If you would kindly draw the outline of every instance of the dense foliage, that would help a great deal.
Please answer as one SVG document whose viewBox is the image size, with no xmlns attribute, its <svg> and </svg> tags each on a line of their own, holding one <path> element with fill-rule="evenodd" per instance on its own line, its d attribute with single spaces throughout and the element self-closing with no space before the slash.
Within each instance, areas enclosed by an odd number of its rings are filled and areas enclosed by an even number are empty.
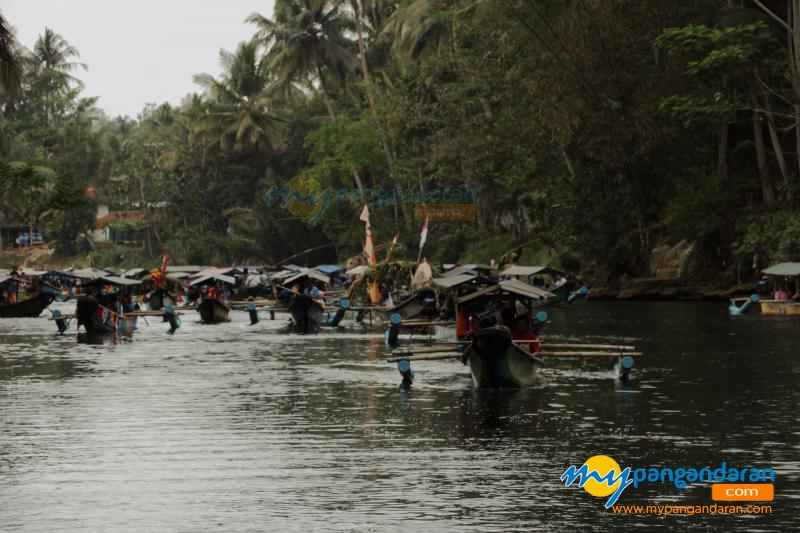
<svg viewBox="0 0 800 533">
<path fill-rule="evenodd" d="M 14 91 L 14 69 L 3 67 L 0 161 L 51 170 L 47 187 L 64 189 L 68 175 L 74 190 L 96 186 L 102 199 L 123 209 L 147 209 L 151 215 L 144 227 L 148 255 L 155 256 L 162 245 L 187 262 L 259 260 L 273 263 L 309 249 L 295 261 L 343 260 L 362 250 L 361 201 L 350 197 L 328 209 L 314 228 L 303 217 L 262 200 L 267 191 L 298 176 L 310 177 L 323 188 L 392 191 L 454 188 L 475 191 L 475 221 L 433 222 L 424 255 L 439 261 L 486 260 L 522 246 L 528 260 L 568 260 L 572 267 L 595 265 L 607 273 L 646 275 L 650 250 L 661 244 L 691 239 L 710 276 L 734 275 L 773 260 L 800 259 L 797 204 L 800 171 L 800 32 L 791 2 L 711 0 L 684 3 L 655 0 L 399 0 L 277 0 L 274 14 L 252 14 L 253 35 L 232 52 L 222 51 L 223 76 L 196 75 L 199 90 L 178 105 L 147 105 L 136 119 L 104 116 L 82 92 L 77 50 L 48 28 L 30 51 L 8 49 L 0 57 L 22 57 L 22 84 Z M 381 244 L 399 232 L 408 249 L 415 249 L 421 225 L 410 202 L 370 202 L 373 231 Z M 72 195 L 61 213 L 41 208 L 36 216 L 49 221 L 63 249 L 73 250 L 88 207 Z"/>
</svg>

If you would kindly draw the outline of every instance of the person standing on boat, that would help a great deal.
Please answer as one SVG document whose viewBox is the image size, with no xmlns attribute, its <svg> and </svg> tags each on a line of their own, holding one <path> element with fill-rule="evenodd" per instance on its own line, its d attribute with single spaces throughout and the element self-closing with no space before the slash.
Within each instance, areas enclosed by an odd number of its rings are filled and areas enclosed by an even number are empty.
<svg viewBox="0 0 800 533">
<path fill-rule="evenodd" d="M 521 347 L 522 347 L 533 353 L 537 353 L 541 351 L 541 346 L 536 335 L 530 332 L 529 327 L 529 320 L 527 315 L 520 315 L 515 318 L 511 333 L 513 341 L 520 341 Z"/>
</svg>

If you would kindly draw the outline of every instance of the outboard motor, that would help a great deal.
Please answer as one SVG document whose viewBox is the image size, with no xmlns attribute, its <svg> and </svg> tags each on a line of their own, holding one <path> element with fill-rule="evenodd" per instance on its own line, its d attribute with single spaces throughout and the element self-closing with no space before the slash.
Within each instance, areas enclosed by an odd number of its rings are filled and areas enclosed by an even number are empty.
<svg viewBox="0 0 800 533">
<path fill-rule="evenodd" d="M 437 314 L 436 297 L 436 293 L 431 289 L 421 289 L 418 294 L 421 304 L 421 315 L 427 317 L 432 317 Z"/>
</svg>

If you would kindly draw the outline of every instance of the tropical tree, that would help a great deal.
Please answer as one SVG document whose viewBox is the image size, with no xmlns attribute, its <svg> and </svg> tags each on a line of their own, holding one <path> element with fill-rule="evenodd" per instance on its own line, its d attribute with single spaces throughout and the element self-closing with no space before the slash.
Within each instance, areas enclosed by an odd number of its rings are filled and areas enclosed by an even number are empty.
<svg viewBox="0 0 800 533">
<path fill-rule="evenodd" d="M 314 82 L 318 83 L 328 112 L 332 118 L 336 116 L 330 93 L 330 82 L 342 82 L 349 73 L 354 71 L 355 61 L 352 42 L 346 34 L 355 30 L 353 20 L 341 8 L 341 2 L 329 0 L 277 0 L 273 20 L 256 13 L 249 16 L 247 21 L 256 25 L 257 29 L 256 37 L 265 47 L 267 51 L 263 59 L 265 67 L 277 73 L 283 83 L 298 81 L 314 88 Z"/>
<path fill-rule="evenodd" d="M 280 151 L 285 144 L 280 129 L 281 119 L 274 113 L 272 104 L 274 92 L 270 84 L 269 75 L 260 63 L 257 53 L 258 43 L 251 41 L 241 43 L 234 54 L 224 50 L 220 51 L 220 61 L 227 72 L 219 79 L 205 73 L 196 75 L 193 81 L 207 90 L 211 98 L 205 114 L 196 121 L 193 137 L 208 148 L 216 146 L 223 151 Z"/>
<path fill-rule="evenodd" d="M 13 92 L 19 87 L 22 71 L 22 69 L 15 50 L 15 42 L 13 36 L 12 31 L 5 18 L 0 13 L 0 98 L 9 93 Z"/>
<path fill-rule="evenodd" d="M 51 29 L 46 27 L 44 33 L 39 36 L 28 58 L 28 62 L 31 69 L 36 72 L 45 71 L 59 74 L 66 81 L 82 87 L 82 82 L 71 73 L 79 69 L 88 70 L 87 65 L 73 60 L 81 57 L 79 51 L 60 35 Z"/>
</svg>

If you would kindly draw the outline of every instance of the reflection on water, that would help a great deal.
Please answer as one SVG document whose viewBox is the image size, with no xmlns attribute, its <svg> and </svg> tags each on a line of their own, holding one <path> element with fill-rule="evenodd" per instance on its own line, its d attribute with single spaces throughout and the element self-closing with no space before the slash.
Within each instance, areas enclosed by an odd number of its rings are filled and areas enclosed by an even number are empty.
<svg viewBox="0 0 800 533">
<path fill-rule="evenodd" d="M 610 529 L 638 524 L 656 528 L 785 531 L 797 525 L 799 465 L 797 321 L 754 317 L 728 318 L 723 304 L 587 303 L 553 314 L 548 338 L 636 343 L 644 352 L 629 386 L 615 382 L 609 361 L 550 361 L 537 387 L 523 390 L 474 390 L 467 369 L 456 361 L 415 362 L 416 382 L 410 390 L 402 390 L 395 366 L 383 362 L 386 354 L 380 333 L 355 328 L 300 337 L 283 333 L 284 317 L 250 326 L 245 312 L 232 312 L 233 323 L 213 327 L 200 326 L 189 313 L 174 337 L 160 321 L 142 325 L 130 340 L 81 343 L 73 330 L 60 337 L 51 321 L 26 319 L 0 321 L 0 530 L 245 530 L 399 530 L 474 531 Z M 596 454 L 609 454 L 624 466 L 738 466 L 771 467 L 777 472 L 775 515 L 754 517 L 621 517 L 604 510 L 603 501 L 558 481 L 565 468 Z M 624 491 L 620 504 L 711 504 L 709 486 L 697 483 L 684 490 L 657 484 Z"/>
</svg>

